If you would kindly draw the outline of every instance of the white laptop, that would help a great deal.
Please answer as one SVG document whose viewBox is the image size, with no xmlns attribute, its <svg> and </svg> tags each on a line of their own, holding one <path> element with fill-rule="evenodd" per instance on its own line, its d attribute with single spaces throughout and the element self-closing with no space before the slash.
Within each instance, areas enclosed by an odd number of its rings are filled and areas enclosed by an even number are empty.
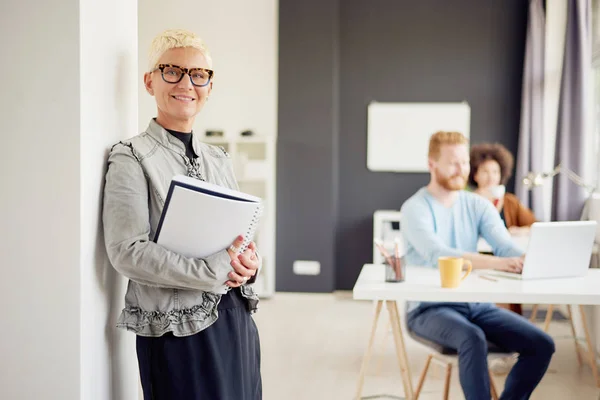
<svg viewBox="0 0 600 400">
<path fill-rule="evenodd" d="M 586 275 L 589 266 L 596 233 L 597 221 L 567 221 L 565 222 L 536 222 L 531 227 L 530 236 L 526 251 L 523 269 L 521 274 L 498 271 L 486 271 L 485 273 L 491 275 L 525 280 L 551 278 L 578 277 Z"/>
</svg>

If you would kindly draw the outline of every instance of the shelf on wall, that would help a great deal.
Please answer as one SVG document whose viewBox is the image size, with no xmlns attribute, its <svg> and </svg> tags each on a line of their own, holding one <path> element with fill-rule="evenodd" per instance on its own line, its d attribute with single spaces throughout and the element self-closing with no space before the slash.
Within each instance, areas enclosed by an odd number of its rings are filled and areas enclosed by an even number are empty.
<svg viewBox="0 0 600 400">
<path fill-rule="evenodd" d="M 275 147 L 276 138 L 261 136 L 236 137 L 226 136 L 205 137 L 201 139 L 205 143 L 223 147 L 230 155 L 240 191 L 260 197 L 264 202 L 264 209 L 260 226 L 255 235 L 254 240 L 263 260 L 263 266 L 255 284 L 255 290 L 261 298 L 267 298 L 273 295 L 275 288 L 275 267 L 274 263 L 275 237 Z"/>
</svg>

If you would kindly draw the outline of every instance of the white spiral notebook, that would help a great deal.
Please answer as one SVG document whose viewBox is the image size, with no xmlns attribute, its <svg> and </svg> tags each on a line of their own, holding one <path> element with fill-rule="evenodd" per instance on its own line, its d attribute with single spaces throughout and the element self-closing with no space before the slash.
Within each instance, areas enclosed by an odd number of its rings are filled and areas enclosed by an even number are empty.
<svg viewBox="0 0 600 400">
<path fill-rule="evenodd" d="M 173 176 L 154 240 L 164 247 L 187 257 L 204 258 L 227 248 L 232 244 L 238 235 L 243 235 L 245 239 L 240 253 L 244 251 L 253 239 L 263 210 L 263 206 L 261 198 L 182 175 Z"/>
</svg>

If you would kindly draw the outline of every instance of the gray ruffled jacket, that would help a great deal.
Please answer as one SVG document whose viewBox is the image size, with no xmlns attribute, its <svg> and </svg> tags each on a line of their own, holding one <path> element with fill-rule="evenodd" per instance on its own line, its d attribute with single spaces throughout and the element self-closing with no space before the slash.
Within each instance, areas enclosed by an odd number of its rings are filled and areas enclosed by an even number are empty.
<svg viewBox="0 0 600 400">
<path fill-rule="evenodd" d="M 204 259 L 187 258 L 164 248 L 152 241 L 158 224 L 171 179 L 175 174 L 182 174 L 238 190 L 230 157 L 222 148 L 203 143 L 194 135 L 192 141 L 197 160 L 186 157 L 184 144 L 152 120 L 144 133 L 114 145 L 110 152 L 104 192 L 103 211 L 104 236 L 109 259 L 114 268 L 129 279 L 125 300 L 125 306 L 119 318 L 117 326 L 144 336 L 159 336 L 171 330 L 175 336 L 192 335 L 210 326 L 218 318 L 217 309 L 221 296 L 227 292 L 228 273 L 233 270 L 227 250 L 223 250 Z M 257 309 L 258 298 L 250 284 L 241 286 L 242 295 L 248 299 L 251 312 Z"/>
</svg>

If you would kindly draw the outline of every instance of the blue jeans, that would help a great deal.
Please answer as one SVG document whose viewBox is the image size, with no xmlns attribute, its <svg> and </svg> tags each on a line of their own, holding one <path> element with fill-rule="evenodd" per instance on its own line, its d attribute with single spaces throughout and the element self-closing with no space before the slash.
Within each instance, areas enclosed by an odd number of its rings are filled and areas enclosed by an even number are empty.
<svg viewBox="0 0 600 400">
<path fill-rule="evenodd" d="M 457 350 L 460 380 L 466 400 L 490 400 L 490 387 L 487 360 L 487 340 L 508 351 L 519 353 L 519 359 L 507 378 L 501 400 L 515 400 L 528 399 L 546 372 L 555 349 L 553 339 L 526 319 L 512 312 L 488 303 L 421 303 L 419 307 L 409 313 L 407 317 L 408 327 L 418 335 L 426 339 Z"/>
</svg>

